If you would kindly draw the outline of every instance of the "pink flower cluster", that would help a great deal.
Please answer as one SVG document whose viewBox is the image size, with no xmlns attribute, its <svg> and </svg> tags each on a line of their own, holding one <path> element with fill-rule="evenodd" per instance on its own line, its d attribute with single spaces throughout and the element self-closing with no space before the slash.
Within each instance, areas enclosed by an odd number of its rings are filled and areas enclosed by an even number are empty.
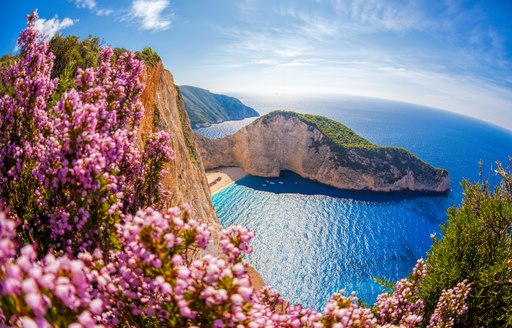
<svg viewBox="0 0 512 328">
<path fill-rule="evenodd" d="M 135 146 L 137 126 L 143 111 L 139 98 L 142 88 L 139 77 L 143 64 L 135 59 L 133 54 L 123 55 L 112 66 L 112 50 L 108 47 L 102 51 L 99 66 L 77 72 L 77 88 L 64 94 L 56 106 L 49 108 L 50 118 L 41 142 L 42 155 L 37 161 L 37 166 L 33 171 L 40 183 L 37 193 L 41 207 L 46 208 L 52 238 L 65 242 L 68 247 L 71 240 L 81 249 L 92 249 L 99 236 L 105 238 L 103 232 L 111 229 L 110 222 L 106 218 L 123 212 L 123 201 L 125 193 L 133 189 L 136 180 L 141 174 L 140 152 Z M 130 174 L 119 174 L 122 170 Z M 46 190 L 59 191 L 50 193 Z"/>
<path fill-rule="evenodd" d="M 133 190 L 129 195 L 127 203 L 132 204 L 125 209 L 133 212 L 140 208 L 150 205 L 162 208 L 166 205 L 164 200 L 169 196 L 161 182 L 166 172 L 165 168 L 165 164 L 169 162 L 173 159 L 173 151 L 170 146 L 170 137 L 168 133 L 161 131 L 148 135 L 145 141 L 140 170 L 138 171 L 139 175 L 135 181 Z"/>
<path fill-rule="evenodd" d="M 231 226 L 223 231 L 223 233 L 226 238 L 224 238 L 220 241 L 220 245 L 224 254 L 228 255 L 228 261 L 231 263 L 235 262 L 241 258 L 242 253 L 249 254 L 252 252 L 252 248 L 249 245 L 250 240 L 254 239 L 254 234 L 246 228 L 239 226 Z"/>
<path fill-rule="evenodd" d="M 284 306 L 279 295 L 267 287 L 258 292 L 253 291 L 247 272 L 247 266 L 240 255 L 247 250 L 253 235 L 245 229 L 237 227 L 223 230 L 221 240 L 225 259 L 205 255 L 199 258 L 195 253 L 205 248 L 209 237 L 207 226 L 190 219 L 187 211 L 175 208 L 162 212 L 149 209 L 125 217 L 125 223 L 117 225 L 117 234 L 123 246 L 119 251 L 110 251 L 105 256 L 99 248 L 92 254 L 83 252 L 74 261 L 67 255 L 56 257 L 50 253 L 39 262 L 32 246 L 26 246 L 19 251 L 21 255 L 16 258 L 15 231 L 15 223 L 2 213 L 0 217 L 0 241 L 2 260 L 0 267 L 0 299 L 5 322 L 12 324 L 16 322 L 33 323 L 43 327 L 52 324 L 71 324 L 75 327 L 97 324 L 112 326 L 127 324 L 146 325 L 148 320 L 156 320 L 161 325 L 178 327 L 195 325 L 200 326 L 225 327 L 240 325 L 250 327 L 375 327 L 377 320 L 371 310 L 358 305 L 355 297 L 336 294 L 328 302 L 323 313 L 297 306 Z M 431 322 L 433 328 L 440 322 L 452 322 L 465 311 L 464 302 L 469 290 L 464 283 L 451 290 L 444 292 Z M 415 327 L 420 321 L 410 310 L 405 314 L 401 310 L 400 326 Z M 421 277 L 424 273 L 424 263 L 419 261 L 412 276 Z M 380 317 L 381 325 L 396 324 L 396 320 L 384 320 Z M 396 285 L 407 285 L 403 280 Z M 387 311 L 392 318 L 398 317 Z M 410 305 L 414 307 L 417 303 L 413 301 Z"/>
<path fill-rule="evenodd" d="M 176 315 L 193 316 L 194 312 L 191 308 L 186 295 L 190 288 L 192 273 L 196 271 L 191 263 L 191 259 L 198 247 L 206 246 L 205 240 L 209 240 L 209 232 L 206 226 L 188 218 L 186 213 L 177 208 L 173 208 L 162 213 L 149 209 L 139 212 L 134 216 L 126 216 L 124 224 L 118 225 L 117 230 L 123 248 L 116 252 L 108 252 L 108 264 L 97 271 L 99 276 L 104 278 L 98 281 L 98 289 L 111 297 L 111 301 L 107 304 L 107 310 L 103 315 L 102 321 L 106 324 L 117 324 L 120 318 L 143 314 L 165 320 Z M 173 309 L 170 313 L 166 308 Z"/>
<path fill-rule="evenodd" d="M 31 174 L 29 165 L 35 162 L 30 160 L 41 156 L 41 150 L 36 146 L 40 138 L 38 131 L 43 130 L 47 123 L 47 101 L 55 89 L 56 81 L 50 79 L 50 75 L 53 64 L 53 55 L 48 53 L 48 45 L 43 42 L 38 42 L 38 33 L 33 26 L 33 22 L 37 17 L 36 13 L 27 16 L 31 26 L 20 33 L 18 44 L 22 54 L 16 63 L 5 69 L 0 69 L 0 195 L 10 204 L 14 202 L 26 203 L 27 197 L 24 185 L 28 183 L 24 180 Z"/>
<path fill-rule="evenodd" d="M 56 257 L 50 253 L 39 262 L 31 245 L 21 249 L 19 258 L 14 256 L 12 240 L 15 234 L 13 221 L 1 216 L 0 227 L 3 238 L 0 245 L 7 245 L 4 253 L 8 259 L 0 265 L 0 298 L 6 323 L 32 320 L 39 325 L 50 323 L 81 325 L 101 324 L 106 326 L 129 325 L 134 324 L 142 326 L 151 320 L 165 326 L 200 326 L 227 327 L 240 325 L 250 327 L 372 327 L 377 323 L 371 310 L 357 305 L 357 298 L 335 294 L 328 303 L 323 314 L 300 306 L 285 306 L 279 295 L 267 287 L 258 292 L 253 291 L 247 271 L 247 265 L 240 254 L 250 251 L 248 244 L 253 236 L 247 229 L 236 227 L 222 231 L 221 239 L 225 259 L 209 255 L 197 256 L 197 252 L 205 248 L 209 235 L 207 226 L 190 219 L 187 211 L 176 208 L 161 212 L 148 209 L 126 216 L 124 224 L 117 224 L 117 234 L 123 246 L 119 251 L 110 251 L 105 255 L 99 248 L 91 254 L 87 252 L 81 253 L 73 260 L 67 255 Z M 13 304 L 22 304 L 21 309 Z"/>
<path fill-rule="evenodd" d="M 169 135 L 162 131 L 146 136 L 143 149 L 139 149 L 136 143 L 139 123 L 144 111 L 139 98 L 144 86 L 139 80 L 144 64 L 135 58 L 134 53 L 126 53 L 114 59 L 112 49 L 106 48 L 101 53 L 98 67 L 77 70 L 76 87 L 59 96 L 54 93 L 56 81 L 49 80 L 54 57 L 48 50 L 47 44 L 38 38 L 38 33 L 34 27 L 34 21 L 37 17 L 35 13 L 28 16 L 28 28 L 22 32 L 19 40 L 20 58 L 4 72 L 0 72 L 3 85 L 0 103 L 0 194 L 13 208 L 14 214 L 22 218 L 27 240 L 39 242 L 39 247 L 61 249 L 70 254 L 85 250 L 92 250 L 99 245 L 111 243 L 115 223 L 127 212 L 133 213 L 140 208 L 160 205 L 165 194 L 160 184 L 164 165 L 172 159 Z"/>
<path fill-rule="evenodd" d="M 280 296 L 280 294 L 273 290 L 268 286 L 264 286 L 254 294 L 254 300 L 255 302 L 260 304 L 264 304 L 269 307 L 274 311 L 276 310 L 278 306 L 281 306 L 286 303 L 284 301 Z"/>
<path fill-rule="evenodd" d="M 422 279 L 426 274 L 427 270 L 423 259 L 419 259 L 410 278 L 397 281 L 393 294 L 380 294 L 375 305 L 377 310 L 376 314 L 381 324 L 390 324 L 399 325 L 407 327 L 414 327 L 419 323 L 423 321 L 422 315 L 424 306 L 424 301 L 417 296 L 421 285 Z"/>
<path fill-rule="evenodd" d="M 92 298 L 90 282 L 88 278 L 88 269 L 81 260 L 73 260 L 67 255 L 57 257 L 50 253 L 41 260 L 37 260 L 37 254 L 32 245 L 28 245 L 18 250 L 20 255 L 15 257 L 16 244 L 13 240 L 15 236 L 15 221 L 5 218 L 5 213 L 0 213 L 0 251 L 3 255 L 0 264 L 0 300 L 2 317 L 4 322 L 0 319 L 0 323 L 14 323 L 19 322 L 25 327 L 51 327 L 55 324 L 65 324 L 71 327 L 90 327 L 95 325 L 94 315 L 100 314 L 103 310 L 103 302 L 99 299 Z M 65 312 L 67 316 L 60 315 Z M 8 259 L 4 256 L 9 254 Z"/>
<path fill-rule="evenodd" d="M 428 328 L 442 328 L 440 327 L 448 328 L 453 327 L 458 319 L 466 313 L 467 309 L 466 301 L 469 295 L 471 289 L 470 285 L 467 281 L 463 281 L 453 288 L 443 291 L 440 297 L 434 312 L 431 317 L 429 323 Z"/>
<path fill-rule="evenodd" d="M 357 298 L 352 295 L 348 297 L 343 295 L 343 292 L 336 294 L 328 301 L 323 313 L 318 312 L 298 305 L 294 306 L 285 305 L 279 294 L 266 287 L 255 293 L 253 299 L 253 307 L 250 314 L 252 319 L 248 326 L 253 327 L 334 327 L 342 328 L 343 327 L 376 327 L 377 320 L 369 308 L 362 307 L 357 304 Z"/>
<path fill-rule="evenodd" d="M 357 298 L 352 295 L 348 297 L 343 296 L 343 291 L 339 294 L 335 294 L 328 302 L 324 311 L 326 319 L 323 322 L 328 324 L 325 326 L 341 327 L 375 327 L 377 320 L 371 311 L 371 310 L 357 305 Z"/>
<path fill-rule="evenodd" d="M 247 273 L 246 266 L 241 257 L 232 254 L 240 254 L 241 249 L 247 249 L 247 244 L 252 238 L 252 234 L 245 229 L 230 229 L 221 233 L 221 243 L 229 245 L 230 252 L 224 252 L 227 260 L 207 255 L 200 257 L 196 254 L 206 248 L 210 235 L 207 226 L 189 218 L 187 213 L 175 207 L 163 212 L 147 209 L 139 212 L 134 216 L 126 216 L 124 224 L 118 226 L 118 233 L 124 249 L 109 254 L 109 262 L 117 265 L 107 265 L 98 272 L 109 278 L 105 279 L 106 284 L 99 284 L 99 288 L 109 294 L 112 299 L 108 304 L 101 320 L 107 325 L 118 324 L 118 319 L 141 314 L 158 319 L 164 324 L 173 321 L 178 326 L 186 326 L 194 324 L 205 326 L 235 324 L 248 321 L 248 306 L 251 302 L 253 293 Z"/>
</svg>

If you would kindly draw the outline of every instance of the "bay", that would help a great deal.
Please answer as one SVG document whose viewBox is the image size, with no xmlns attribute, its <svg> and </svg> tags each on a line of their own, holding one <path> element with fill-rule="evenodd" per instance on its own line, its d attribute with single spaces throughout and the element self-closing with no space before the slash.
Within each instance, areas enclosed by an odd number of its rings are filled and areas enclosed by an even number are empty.
<svg viewBox="0 0 512 328">
<path fill-rule="evenodd" d="M 378 99 L 354 97 L 294 97 L 276 96 L 270 97 L 239 95 L 241 100 L 262 114 L 278 109 L 282 109 L 325 116 L 343 123 L 365 138 L 378 145 L 404 147 L 423 160 L 449 171 L 453 188 L 448 195 L 429 195 L 409 193 L 379 193 L 342 191 L 304 179 L 291 172 L 282 172 L 281 177 L 271 179 L 248 176 L 214 195 L 212 199 L 223 226 L 238 224 L 248 227 L 257 234 L 253 244 L 254 252 L 246 259 L 255 266 L 268 284 L 290 301 L 321 310 L 330 296 L 339 290 L 353 291 L 365 302 L 371 304 L 384 289 L 374 281 L 375 276 L 394 280 L 408 276 L 418 257 L 425 257 L 432 243 L 432 236 L 441 237 L 440 225 L 447 220 L 446 211 L 449 207 L 459 205 L 463 197 L 460 182 L 464 179 L 479 180 L 479 162 L 483 161 L 482 171 L 484 178 L 491 176 L 497 160 L 507 163 L 512 151 L 512 132 L 478 120 L 445 111 L 421 106 Z M 255 119 L 226 122 L 196 131 L 206 136 L 216 138 L 231 134 Z"/>
</svg>

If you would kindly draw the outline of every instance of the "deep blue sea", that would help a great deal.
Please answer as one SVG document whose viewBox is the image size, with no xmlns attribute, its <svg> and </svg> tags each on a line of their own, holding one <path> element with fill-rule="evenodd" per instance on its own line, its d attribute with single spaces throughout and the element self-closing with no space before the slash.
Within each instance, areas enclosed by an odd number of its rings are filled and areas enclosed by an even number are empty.
<svg viewBox="0 0 512 328">
<path fill-rule="evenodd" d="M 249 176 L 213 195 L 213 202 L 223 226 L 238 224 L 246 226 L 257 234 L 253 242 L 254 252 L 246 259 L 257 268 L 267 283 L 293 303 L 298 303 L 321 310 L 332 293 L 342 290 L 353 291 L 364 301 L 371 304 L 384 289 L 374 281 L 375 276 L 394 280 L 408 276 L 417 258 L 425 256 L 432 243 L 431 234 L 441 235 L 440 225 L 447 220 L 446 213 L 447 208 L 460 204 L 462 197 L 460 183 L 463 179 L 478 180 L 480 159 L 484 162 L 483 175 L 487 178 L 495 161 L 508 162 L 508 156 L 512 155 L 512 132 L 477 120 L 444 111 L 408 104 L 360 97 L 258 97 L 240 96 L 243 102 L 264 114 L 276 109 L 283 109 L 326 116 L 346 125 L 375 144 L 404 147 L 419 157 L 435 166 L 447 169 L 451 177 L 452 191 L 447 195 L 436 196 L 408 193 L 383 194 L 379 193 L 342 191 L 303 179 L 290 172 L 282 172 L 281 177 L 272 179 Z M 221 137 L 234 132 L 255 119 L 227 122 L 197 131 L 209 137 Z"/>
</svg>

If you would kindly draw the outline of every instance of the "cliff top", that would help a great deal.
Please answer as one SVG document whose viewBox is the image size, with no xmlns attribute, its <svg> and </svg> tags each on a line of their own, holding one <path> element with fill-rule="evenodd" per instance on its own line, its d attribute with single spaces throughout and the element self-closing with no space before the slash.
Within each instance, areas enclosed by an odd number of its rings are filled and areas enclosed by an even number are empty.
<svg viewBox="0 0 512 328">
<path fill-rule="evenodd" d="M 323 116 L 308 114 L 302 114 L 290 111 L 285 111 L 277 110 L 279 111 L 274 111 L 264 116 L 263 119 L 267 118 L 271 118 L 277 115 L 288 117 L 295 117 L 307 124 L 319 130 L 335 144 L 344 147 L 378 147 L 366 139 L 360 136 L 346 126 L 336 121 Z"/>
</svg>

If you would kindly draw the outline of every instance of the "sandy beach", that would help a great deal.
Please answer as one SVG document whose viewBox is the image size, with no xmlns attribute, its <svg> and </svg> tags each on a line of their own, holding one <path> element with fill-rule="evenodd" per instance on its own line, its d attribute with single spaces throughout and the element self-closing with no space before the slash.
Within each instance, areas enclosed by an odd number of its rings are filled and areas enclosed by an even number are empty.
<svg viewBox="0 0 512 328">
<path fill-rule="evenodd" d="M 247 175 L 241 168 L 237 167 L 224 167 L 220 168 L 206 171 L 207 178 L 210 189 L 212 195 L 222 189 L 228 186 L 233 183 L 237 180 L 242 178 Z"/>
</svg>

